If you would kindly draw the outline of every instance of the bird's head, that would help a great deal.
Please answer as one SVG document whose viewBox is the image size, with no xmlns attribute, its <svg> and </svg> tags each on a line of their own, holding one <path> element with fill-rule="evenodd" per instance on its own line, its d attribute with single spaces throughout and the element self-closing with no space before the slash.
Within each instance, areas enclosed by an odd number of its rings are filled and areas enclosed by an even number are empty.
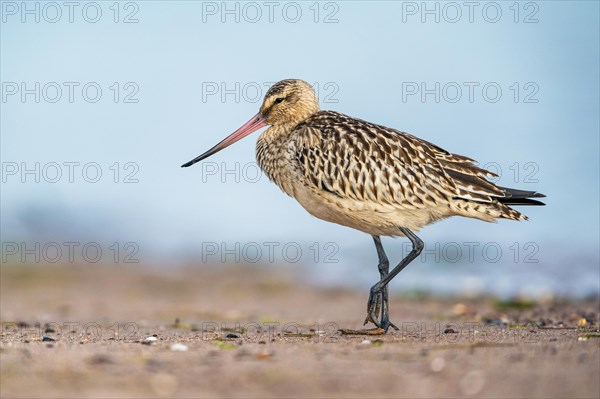
<svg viewBox="0 0 600 399">
<path fill-rule="evenodd" d="M 264 126 L 287 127 L 291 128 L 303 120 L 307 118 L 319 110 L 319 106 L 318 99 L 314 90 L 307 82 L 297 79 L 287 79 L 276 83 L 268 90 L 258 113 L 254 116 L 246 123 L 234 132 L 209 150 L 192 160 L 182 165 L 182 167 L 188 167 L 212 155 Z"/>
<path fill-rule="evenodd" d="M 276 126 L 285 125 L 295 125 L 313 114 L 319 110 L 319 106 L 318 99 L 314 90 L 311 85 L 302 80 L 296 79 L 287 79 L 274 84 L 267 92 L 259 113 L 263 115 L 267 124 Z"/>
</svg>

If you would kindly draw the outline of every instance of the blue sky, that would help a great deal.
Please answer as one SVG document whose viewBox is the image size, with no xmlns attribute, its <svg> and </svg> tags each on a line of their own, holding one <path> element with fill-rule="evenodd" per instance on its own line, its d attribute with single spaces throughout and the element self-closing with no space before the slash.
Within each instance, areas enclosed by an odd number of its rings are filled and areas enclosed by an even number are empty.
<svg viewBox="0 0 600 399">
<path fill-rule="evenodd" d="M 275 2 L 272 9 L 263 3 L 181 1 L 174 3 L 156 1 L 120 2 L 117 11 L 112 2 L 81 3 L 72 10 L 45 8 L 45 3 L 27 2 L 31 14 L 23 11 L 20 2 L 2 2 L 1 73 L 2 241 L 114 241 L 139 243 L 139 257 L 177 260 L 186 254 L 197 254 L 203 243 L 298 242 L 306 249 L 312 242 L 337 244 L 341 263 L 374 277 L 375 254 L 369 236 L 313 218 L 264 177 L 255 180 L 254 146 L 257 133 L 213 157 L 206 165 L 181 170 L 180 165 L 212 146 L 256 113 L 268 83 L 292 77 L 316 83 L 323 107 L 409 132 L 502 171 L 501 185 L 540 191 L 548 195 L 546 208 L 519 208 L 530 216 L 531 222 L 489 224 L 473 220 L 451 219 L 426 228 L 420 234 L 426 243 L 499 242 L 507 254 L 512 243 L 536 243 L 541 264 L 508 266 L 511 276 L 529 270 L 528 279 L 541 273 L 555 285 L 574 273 L 597 288 L 599 253 L 599 83 L 598 2 L 583 2 L 480 2 L 471 10 L 458 3 L 427 2 L 428 14 L 422 8 L 423 2 Z M 333 281 L 352 280 L 337 266 L 330 268 Z M 407 270 L 406 281 L 427 279 L 428 274 Z M 399 240 L 384 240 L 384 245 L 398 256 Z M 472 265 L 463 272 L 485 274 L 489 269 Z M 506 255 L 501 264 L 512 263 Z"/>
</svg>

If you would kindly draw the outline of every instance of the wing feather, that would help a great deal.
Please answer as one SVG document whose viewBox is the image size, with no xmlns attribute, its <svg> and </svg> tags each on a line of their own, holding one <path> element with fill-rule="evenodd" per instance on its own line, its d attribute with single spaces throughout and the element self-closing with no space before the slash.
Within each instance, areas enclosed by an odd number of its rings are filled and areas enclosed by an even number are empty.
<svg viewBox="0 0 600 399">
<path fill-rule="evenodd" d="M 449 202 L 453 199 L 462 199 L 480 202 L 493 202 L 506 196 L 506 192 L 486 179 L 494 176 L 494 174 L 477 166 L 472 159 L 446 151 L 433 144 L 406 133 L 329 111 L 320 111 L 296 127 L 289 147 L 290 155 L 296 162 L 297 172 L 315 187 L 344 198 L 418 208 Z"/>
</svg>

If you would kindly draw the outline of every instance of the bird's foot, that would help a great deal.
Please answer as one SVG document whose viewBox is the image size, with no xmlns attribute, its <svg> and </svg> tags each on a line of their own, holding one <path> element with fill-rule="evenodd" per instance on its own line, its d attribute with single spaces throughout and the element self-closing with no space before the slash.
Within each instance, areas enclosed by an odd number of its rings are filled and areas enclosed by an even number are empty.
<svg viewBox="0 0 600 399">
<path fill-rule="evenodd" d="M 383 317 L 384 309 L 388 305 L 383 303 L 387 300 L 386 296 L 387 293 L 385 288 L 381 289 L 376 285 L 371 288 L 367 304 L 367 315 L 365 320 L 364 325 L 368 324 L 370 322 L 374 324 L 378 327 L 381 327 L 378 321 L 380 313 L 381 313 Z"/>
<path fill-rule="evenodd" d="M 363 324 L 364 325 L 368 324 L 369 322 L 372 323 L 378 327 L 380 327 L 379 322 L 375 320 L 379 319 L 379 314 L 382 307 L 383 297 L 383 292 L 377 292 L 372 289 L 370 292 L 368 301 L 367 306 L 367 315 Z"/>
<path fill-rule="evenodd" d="M 385 329 L 386 333 L 391 326 L 394 330 L 398 331 L 399 329 L 396 325 L 391 322 L 387 316 L 384 320 L 383 317 L 381 321 L 380 320 L 379 328 Z"/>
<path fill-rule="evenodd" d="M 367 314 L 363 326 L 369 323 L 373 323 L 378 329 L 383 330 L 384 334 L 391 327 L 396 330 L 400 329 L 389 320 L 388 307 L 388 298 L 387 287 L 379 288 L 376 286 L 372 287 L 370 291 L 367 307 Z"/>
</svg>

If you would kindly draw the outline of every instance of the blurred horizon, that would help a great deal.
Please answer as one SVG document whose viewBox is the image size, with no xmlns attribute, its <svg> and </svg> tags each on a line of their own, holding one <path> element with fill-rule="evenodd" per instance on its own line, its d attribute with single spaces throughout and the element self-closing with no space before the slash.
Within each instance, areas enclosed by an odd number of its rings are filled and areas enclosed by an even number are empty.
<svg viewBox="0 0 600 399">
<path fill-rule="evenodd" d="M 600 294 L 599 9 L 598 2 L 539 2 L 481 3 L 473 10 L 444 3 L 400 2 L 277 2 L 273 9 L 261 3 L 185 1 L 174 6 L 162 1 L 80 3 L 70 21 L 67 7 L 53 8 L 37 3 L 3 2 L 0 42 L 2 192 L 0 208 L 3 264 L 55 259 L 67 264 L 70 244 L 77 260 L 93 259 L 99 247 L 101 262 L 134 260 L 176 267 L 192 259 L 198 264 L 228 262 L 241 252 L 240 262 L 258 258 L 257 264 L 297 263 L 316 284 L 369 287 L 377 281 L 377 258 L 371 238 L 363 233 L 318 220 L 258 173 L 254 157 L 256 133 L 190 169 L 179 166 L 212 146 L 255 114 L 270 83 L 294 76 L 315 85 L 323 109 L 330 109 L 414 134 L 452 152 L 468 156 L 500 175 L 498 185 L 546 193 L 546 207 L 515 207 L 531 219 L 521 223 L 507 221 L 491 224 L 469 219 L 452 218 L 427 227 L 419 232 L 427 251 L 393 281 L 394 290 L 424 289 L 434 292 L 490 292 L 500 295 L 555 294 L 575 297 Z M 392 265 L 408 252 L 406 238 L 383 239 Z M 297 249 L 303 253 L 295 263 Z"/>
</svg>

